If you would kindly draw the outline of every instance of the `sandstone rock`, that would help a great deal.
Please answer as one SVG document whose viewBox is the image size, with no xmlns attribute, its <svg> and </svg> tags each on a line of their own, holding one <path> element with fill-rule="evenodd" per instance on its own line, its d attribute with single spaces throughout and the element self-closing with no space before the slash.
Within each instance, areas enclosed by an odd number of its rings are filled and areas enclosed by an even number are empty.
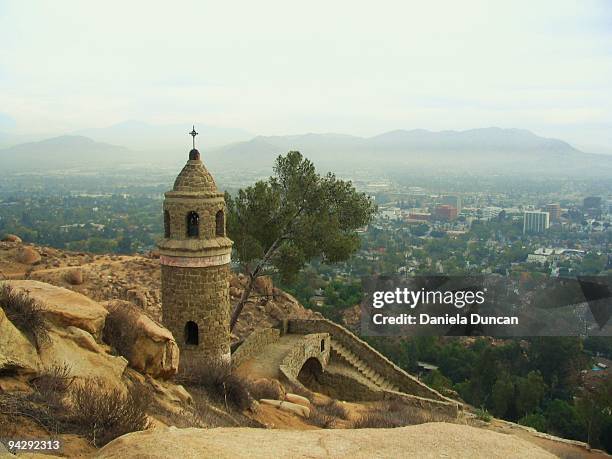
<svg viewBox="0 0 612 459">
<path fill-rule="evenodd" d="M 283 411 L 289 412 L 306 418 L 310 417 L 310 409 L 307 407 L 293 403 L 285 401 L 276 400 L 268 399 L 261 399 L 258 403 L 274 406 Z"/>
<path fill-rule="evenodd" d="M 127 358 L 131 367 L 142 373 L 161 378 L 169 378 L 177 373 L 179 361 L 179 349 L 171 333 L 165 328 L 151 319 L 134 305 L 126 301 L 114 300 L 104 304 L 109 313 L 104 333 L 105 340 L 115 347 L 121 354 Z"/>
<path fill-rule="evenodd" d="M 68 365 L 71 376 L 84 379 L 95 378 L 102 380 L 110 387 L 124 390 L 125 386 L 122 380 L 122 376 L 127 366 L 127 361 L 124 357 L 110 355 L 100 346 L 88 332 L 76 327 L 53 327 L 49 332 L 50 344 L 43 346 L 40 351 L 40 356 L 43 368 Z"/>
<path fill-rule="evenodd" d="M 4 312 L 0 307 L 0 374 L 3 374 L 22 379 L 27 379 L 36 374 L 40 366 L 40 361 L 35 347 L 9 320 Z"/>
<path fill-rule="evenodd" d="M 265 395 L 266 398 L 273 398 L 279 400 L 285 399 L 285 390 L 283 386 L 277 379 L 263 378 L 258 378 L 251 383 L 253 392 L 256 394 L 263 394 L 259 396 Z"/>
<path fill-rule="evenodd" d="M 100 450 L 97 457 L 103 459 L 134 457 L 144 457 L 151 459 L 174 457 L 186 458 L 213 457 L 221 459 L 230 458 L 246 458 L 259 459 L 275 457 L 308 458 L 349 458 L 354 459 L 415 457 L 424 458 L 438 458 L 442 457 L 502 459 L 513 458 L 548 459 L 556 457 L 534 444 L 514 436 L 463 425 L 440 423 L 428 423 L 419 425 L 392 429 L 327 429 L 311 430 L 255 429 L 239 428 L 191 429 L 163 428 L 131 433 L 118 438 Z"/>
<path fill-rule="evenodd" d="M 2 240 L 2 242 L 9 242 L 18 243 L 22 243 L 22 239 L 16 235 L 12 234 L 7 234 Z"/>
<path fill-rule="evenodd" d="M 274 292 L 274 289 L 271 277 L 269 276 L 262 276 L 255 279 L 254 286 L 256 290 L 260 292 L 260 294 L 268 296 L 272 296 Z"/>
<path fill-rule="evenodd" d="M 306 398 L 296 394 L 291 393 L 287 393 L 285 396 L 285 400 L 289 402 L 301 405 L 309 408 L 311 404 L 310 405 L 310 401 Z"/>
<path fill-rule="evenodd" d="M 74 269 L 76 270 L 69 271 L 66 275 L 65 277 L 67 282 L 71 284 L 72 285 L 80 285 L 84 282 L 84 278 L 83 273 L 80 269 Z"/>
<path fill-rule="evenodd" d="M 32 265 L 41 262 L 41 257 L 39 253 L 31 247 L 23 247 L 16 253 L 16 261 L 20 263 L 25 264 Z"/>
<path fill-rule="evenodd" d="M 233 275 L 235 276 L 231 276 L 230 281 L 230 287 L 233 287 L 237 289 L 243 289 L 244 287 L 244 282 L 243 277 L 237 276 Z"/>
<path fill-rule="evenodd" d="M 93 335 L 96 339 L 100 338 L 108 312 L 102 305 L 80 294 L 67 289 L 50 285 L 42 282 L 30 280 L 13 280 L 4 282 L 17 291 L 25 292 L 40 304 L 44 315 L 51 322 L 63 327 L 73 326 L 86 331 Z"/>
<path fill-rule="evenodd" d="M 137 288 L 133 288 L 126 291 L 126 295 L 127 301 L 136 305 L 142 308 L 146 308 L 148 301 L 145 293 L 141 290 Z"/>
</svg>

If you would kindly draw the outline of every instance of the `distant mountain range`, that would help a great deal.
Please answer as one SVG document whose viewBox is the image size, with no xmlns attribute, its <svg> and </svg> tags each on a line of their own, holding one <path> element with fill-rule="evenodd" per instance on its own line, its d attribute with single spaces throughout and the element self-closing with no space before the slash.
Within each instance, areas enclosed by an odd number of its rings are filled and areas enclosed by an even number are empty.
<svg viewBox="0 0 612 459">
<path fill-rule="evenodd" d="M 434 173 L 484 173 L 574 174 L 599 175 L 612 172 L 612 156 L 594 155 L 582 152 L 562 140 L 540 137 L 527 130 L 491 128 L 460 131 L 396 130 L 368 138 L 333 133 L 280 136 L 259 136 L 212 149 L 197 139 L 198 146 L 206 163 L 218 169 L 230 167 L 238 170 L 268 170 L 277 156 L 291 150 L 299 150 L 322 169 L 346 172 L 357 169 L 398 172 L 423 171 Z M 0 150 L 0 166 L 14 170 L 54 169 L 91 166 L 108 167 L 139 161 L 151 164 L 162 159 L 178 163 L 184 160 L 190 145 L 185 126 L 174 127 L 166 140 L 167 147 L 152 152 L 127 148 L 121 141 L 132 143 L 142 135 L 151 135 L 152 126 L 142 123 L 124 123 L 108 128 L 87 131 L 99 138 L 115 138 L 117 145 L 81 136 L 63 136 L 36 142 L 25 143 Z M 204 140 L 208 128 L 199 128 Z M 241 135 L 244 131 L 235 130 L 231 135 Z"/>
<path fill-rule="evenodd" d="M 98 142 L 86 137 L 66 135 L 40 141 L 24 143 L 0 150 L 0 169 L 11 171 L 36 171 L 81 168 L 109 167 L 114 164 L 138 161 L 138 155 L 124 147 Z"/>
<path fill-rule="evenodd" d="M 141 151 L 175 151 L 178 146 L 189 143 L 190 139 L 187 134 L 191 129 L 190 125 L 183 124 L 155 125 L 137 121 L 125 121 L 108 127 L 85 129 L 74 132 L 75 135 L 85 136 L 97 141 L 124 146 L 131 149 Z M 217 147 L 231 143 L 251 139 L 253 135 L 241 129 L 215 127 L 195 122 L 196 130 L 199 134 L 196 140 L 199 145 L 204 148 L 210 148 Z"/>
<path fill-rule="evenodd" d="M 258 164 L 269 166 L 277 155 L 292 150 L 298 150 L 318 164 L 333 169 L 366 168 L 381 169 L 413 168 L 444 172 L 463 171 L 491 171 L 501 173 L 508 172 L 557 170 L 565 168 L 565 164 L 573 164 L 576 158 L 583 160 L 604 158 L 582 152 L 562 140 L 540 137 L 527 130 L 493 128 L 458 131 L 396 130 L 368 138 L 337 134 L 310 134 L 291 136 L 258 136 L 248 141 L 231 144 L 209 152 L 208 156 L 213 164 L 220 162 L 242 164 L 246 161 L 254 161 Z"/>
</svg>

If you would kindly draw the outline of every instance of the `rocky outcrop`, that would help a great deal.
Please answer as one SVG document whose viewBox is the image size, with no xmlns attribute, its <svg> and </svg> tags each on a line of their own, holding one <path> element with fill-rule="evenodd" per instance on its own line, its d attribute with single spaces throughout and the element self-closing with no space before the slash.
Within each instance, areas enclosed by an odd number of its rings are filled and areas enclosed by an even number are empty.
<svg viewBox="0 0 612 459">
<path fill-rule="evenodd" d="M 114 300 L 103 304 L 109 313 L 104 332 L 104 339 L 128 360 L 131 367 L 144 374 L 150 375 L 156 378 L 168 378 L 177 374 L 179 361 L 179 349 L 171 333 L 165 328 L 150 318 L 134 305 L 126 301 Z"/>
<path fill-rule="evenodd" d="M 41 260 L 41 255 L 34 249 L 30 247 L 23 247 L 18 250 L 15 257 L 17 262 L 28 265 L 33 265 L 39 263 Z"/>
<path fill-rule="evenodd" d="M 260 276 L 255 279 L 254 284 L 255 289 L 262 295 L 267 296 L 272 296 L 274 293 L 274 289 L 271 277 L 269 276 Z"/>
<path fill-rule="evenodd" d="M 0 374 L 10 375 L 19 380 L 27 380 L 38 372 L 41 363 L 36 350 L 34 346 L 21 331 L 16 328 L 8 319 L 4 311 L 0 307 Z M 3 388 L 1 378 L 0 379 L 0 392 Z"/>
<path fill-rule="evenodd" d="M 12 234 L 8 234 L 4 236 L 1 241 L 3 242 L 22 243 L 22 239 L 16 235 Z"/>
<path fill-rule="evenodd" d="M 337 458 L 408 457 L 431 458 L 449 457 L 458 458 L 518 458 L 547 459 L 555 456 L 527 441 L 511 436 L 463 425 L 440 423 L 430 423 L 392 429 L 362 429 L 282 430 L 231 428 L 203 429 L 186 429 L 166 428 L 128 434 L 118 438 L 101 449 L 97 457 L 107 459 L 131 457 L 164 458 L 170 457 L 193 458 L 205 457 L 226 458 L 261 458 L 280 457 L 303 458 Z"/>
<path fill-rule="evenodd" d="M 260 399 L 260 403 L 276 407 L 282 411 L 284 411 L 303 417 L 308 418 L 310 415 L 310 408 L 305 406 L 287 401 L 284 401 L 272 399 Z"/>
<path fill-rule="evenodd" d="M 26 330 L 19 330 L 6 316 L 4 312 L 0 313 L 0 370 L 0 387 L 13 384 L 17 381 L 27 381 L 36 375 L 57 367 L 67 367 L 71 376 L 79 378 L 98 378 L 105 381 L 109 386 L 123 388 L 122 377 L 127 365 L 126 358 L 111 355 L 108 348 L 100 340 L 102 330 L 107 313 L 106 309 L 94 301 L 72 291 L 40 282 L 39 281 L 8 281 L 4 282 L 15 291 L 24 293 L 34 299 L 40 308 L 36 313 L 42 315 L 45 325 L 44 334 L 44 339 L 31 340 L 25 334 Z"/>
<path fill-rule="evenodd" d="M 84 280 L 83 272 L 79 269 L 75 269 L 68 272 L 65 277 L 67 282 L 72 285 L 79 285 L 83 284 Z"/>
<path fill-rule="evenodd" d="M 74 327 L 90 333 L 94 338 L 99 339 L 108 313 L 106 309 L 98 303 L 76 292 L 42 282 L 30 280 L 5 281 L 14 290 L 26 293 L 40 305 L 44 314 L 49 321 L 60 327 Z"/>
</svg>

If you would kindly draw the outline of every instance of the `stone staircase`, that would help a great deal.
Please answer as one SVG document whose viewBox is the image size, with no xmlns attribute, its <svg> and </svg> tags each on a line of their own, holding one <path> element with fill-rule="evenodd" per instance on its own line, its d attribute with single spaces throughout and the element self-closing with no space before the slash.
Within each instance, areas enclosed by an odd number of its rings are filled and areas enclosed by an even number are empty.
<svg viewBox="0 0 612 459">
<path fill-rule="evenodd" d="M 364 361 L 344 346 L 333 339 L 332 338 L 331 343 L 332 358 L 338 358 L 357 370 L 362 377 L 375 386 L 385 390 L 400 391 L 399 387 L 394 385 L 389 382 L 381 375 L 376 372 Z"/>
</svg>

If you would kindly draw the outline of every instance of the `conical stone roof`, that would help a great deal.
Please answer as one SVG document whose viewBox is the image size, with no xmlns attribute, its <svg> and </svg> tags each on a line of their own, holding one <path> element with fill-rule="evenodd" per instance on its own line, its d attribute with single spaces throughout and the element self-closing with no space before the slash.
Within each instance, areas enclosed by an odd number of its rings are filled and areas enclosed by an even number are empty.
<svg viewBox="0 0 612 459">
<path fill-rule="evenodd" d="M 190 153 L 190 158 L 177 177 L 174 183 L 173 191 L 184 192 L 214 193 L 218 192 L 216 185 L 213 178 L 209 172 L 204 166 L 202 162 L 199 158 L 199 152 L 193 149 Z"/>
</svg>

